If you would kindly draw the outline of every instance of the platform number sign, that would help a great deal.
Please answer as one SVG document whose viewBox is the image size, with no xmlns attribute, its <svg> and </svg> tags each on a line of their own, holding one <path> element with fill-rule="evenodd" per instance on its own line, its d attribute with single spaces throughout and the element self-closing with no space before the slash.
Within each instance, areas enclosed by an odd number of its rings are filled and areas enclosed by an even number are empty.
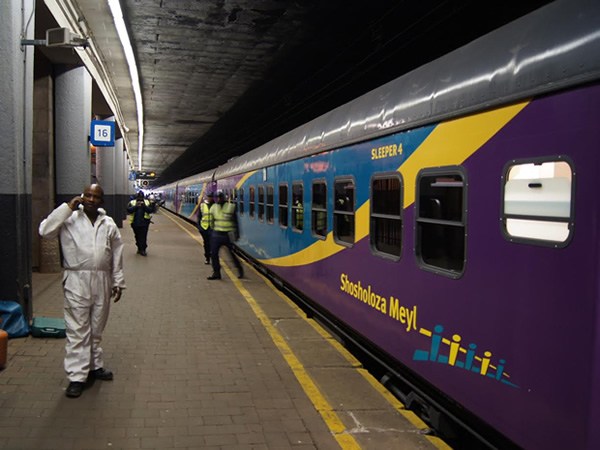
<svg viewBox="0 0 600 450">
<path fill-rule="evenodd" d="M 106 121 L 92 120 L 91 125 L 90 141 L 92 145 L 97 146 L 114 146 L 115 134 L 115 122 L 111 121 Z"/>
</svg>

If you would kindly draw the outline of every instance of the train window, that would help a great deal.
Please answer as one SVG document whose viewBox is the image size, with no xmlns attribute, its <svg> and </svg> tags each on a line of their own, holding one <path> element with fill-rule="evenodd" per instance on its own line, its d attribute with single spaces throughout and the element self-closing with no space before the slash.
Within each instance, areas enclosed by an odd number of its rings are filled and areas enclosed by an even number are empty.
<svg viewBox="0 0 600 450">
<path fill-rule="evenodd" d="M 541 160 L 521 162 L 512 162 L 505 167 L 502 205 L 503 209 L 502 219 L 504 236 L 511 241 L 526 242 L 557 247 L 565 247 L 570 240 L 573 228 L 573 191 L 574 176 L 571 163 L 564 160 L 546 160 Z"/>
<path fill-rule="evenodd" d="M 302 231 L 304 228 L 304 209 L 303 188 L 303 184 L 300 182 L 296 182 L 292 184 L 292 213 L 291 217 L 292 223 L 292 228 L 297 231 Z"/>
<path fill-rule="evenodd" d="M 324 181 L 315 181 L 312 185 L 312 198 L 311 221 L 311 229 L 313 234 L 318 237 L 325 238 L 327 233 L 327 187 Z"/>
<path fill-rule="evenodd" d="M 267 223 L 273 223 L 274 219 L 274 187 L 271 185 L 266 185 L 266 217 Z"/>
<path fill-rule="evenodd" d="M 455 278 L 460 277 L 464 269 L 465 258 L 466 228 L 466 184 L 464 171 L 457 167 L 452 168 L 424 169 L 417 175 L 416 212 L 416 251 L 417 259 L 423 264 L 423 268 Z"/>
<path fill-rule="evenodd" d="M 279 218 L 279 225 L 284 228 L 288 226 L 288 184 L 281 184 L 279 187 L 279 199 L 278 197 L 279 204 L 278 208 Z"/>
<path fill-rule="evenodd" d="M 255 214 L 255 187 L 250 185 L 249 190 L 249 217 L 254 218 Z"/>
<path fill-rule="evenodd" d="M 243 188 L 239 188 L 238 191 L 238 204 L 239 214 L 242 215 L 244 214 L 244 190 Z"/>
<path fill-rule="evenodd" d="M 340 178 L 335 180 L 334 187 L 334 213 L 333 220 L 334 240 L 339 243 L 348 244 L 354 244 L 355 240 L 355 185 L 354 180 L 347 178 Z"/>
<path fill-rule="evenodd" d="M 264 221 L 265 204 L 264 191 L 264 186 L 259 184 L 258 189 L 258 220 L 260 221 Z"/>
<path fill-rule="evenodd" d="M 402 179 L 400 174 L 395 173 L 393 174 L 382 174 L 374 176 L 371 183 L 371 197 L 370 236 L 370 243 L 371 247 L 375 252 L 383 255 L 390 256 L 394 259 L 399 259 L 401 254 L 402 242 Z"/>
</svg>

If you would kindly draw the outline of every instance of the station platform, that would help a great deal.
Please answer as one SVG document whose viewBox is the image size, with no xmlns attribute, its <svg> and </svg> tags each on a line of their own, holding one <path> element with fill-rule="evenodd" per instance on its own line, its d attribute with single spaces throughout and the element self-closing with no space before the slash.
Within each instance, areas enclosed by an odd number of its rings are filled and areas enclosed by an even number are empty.
<svg viewBox="0 0 600 450">
<path fill-rule="evenodd" d="M 380 384 L 338 342 L 249 265 L 245 264 L 245 277 L 240 280 L 223 253 L 223 280 L 207 281 L 212 267 L 204 264 L 200 235 L 193 225 L 163 210 L 154 215 L 148 238 L 148 256 L 137 255 L 132 230 L 125 222 L 121 231 L 126 246 L 124 260 L 127 287 L 121 300 L 112 306 L 103 341 L 106 367 L 114 372 L 114 381 L 94 381 L 78 399 L 64 396 L 68 382 L 63 369 L 64 340 L 28 337 L 9 339 L 7 368 L 0 371 L 0 448 L 5 449 L 312 449 L 450 449 L 439 439 L 428 434 L 428 426 L 408 410 Z M 63 298 L 60 273 L 50 274 L 33 273 L 33 316 L 62 317 Z"/>
</svg>

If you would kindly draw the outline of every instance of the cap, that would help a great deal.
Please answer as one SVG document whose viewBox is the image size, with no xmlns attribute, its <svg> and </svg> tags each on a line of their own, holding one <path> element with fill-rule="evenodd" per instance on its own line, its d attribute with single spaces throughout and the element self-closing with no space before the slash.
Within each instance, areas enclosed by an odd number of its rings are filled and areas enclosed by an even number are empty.
<svg viewBox="0 0 600 450">
<path fill-rule="evenodd" d="M 219 197 L 224 197 L 225 195 L 223 191 L 221 190 L 217 190 L 216 192 L 216 196 Z"/>
<path fill-rule="evenodd" d="M 206 192 L 206 197 L 214 197 L 214 193 L 212 192 L 208 192 L 207 194 Z"/>
</svg>

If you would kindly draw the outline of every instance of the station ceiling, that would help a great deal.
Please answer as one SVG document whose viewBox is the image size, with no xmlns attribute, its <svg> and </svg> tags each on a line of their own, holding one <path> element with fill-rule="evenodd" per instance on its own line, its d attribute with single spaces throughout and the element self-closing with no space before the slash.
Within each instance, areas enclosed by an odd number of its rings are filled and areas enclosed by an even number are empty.
<svg viewBox="0 0 600 450">
<path fill-rule="evenodd" d="M 57 15 L 62 3 L 70 3 L 78 20 L 71 25 L 94 39 L 94 50 L 105 63 L 107 77 L 111 80 L 120 113 L 129 130 L 130 156 L 137 169 L 157 172 L 156 186 L 211 169 L 381 85 L 549 2 L 545 1 L 451 0 L 358 1 L 352 0 L 119 0 L 138 67 L 144 116 L 143 153 L 138 167 L 136 109 L 123 50 L 112 23 L 112 17 L 106 3 L 95 0 L 45 0 L 50 12 Z"/>
</svg>

